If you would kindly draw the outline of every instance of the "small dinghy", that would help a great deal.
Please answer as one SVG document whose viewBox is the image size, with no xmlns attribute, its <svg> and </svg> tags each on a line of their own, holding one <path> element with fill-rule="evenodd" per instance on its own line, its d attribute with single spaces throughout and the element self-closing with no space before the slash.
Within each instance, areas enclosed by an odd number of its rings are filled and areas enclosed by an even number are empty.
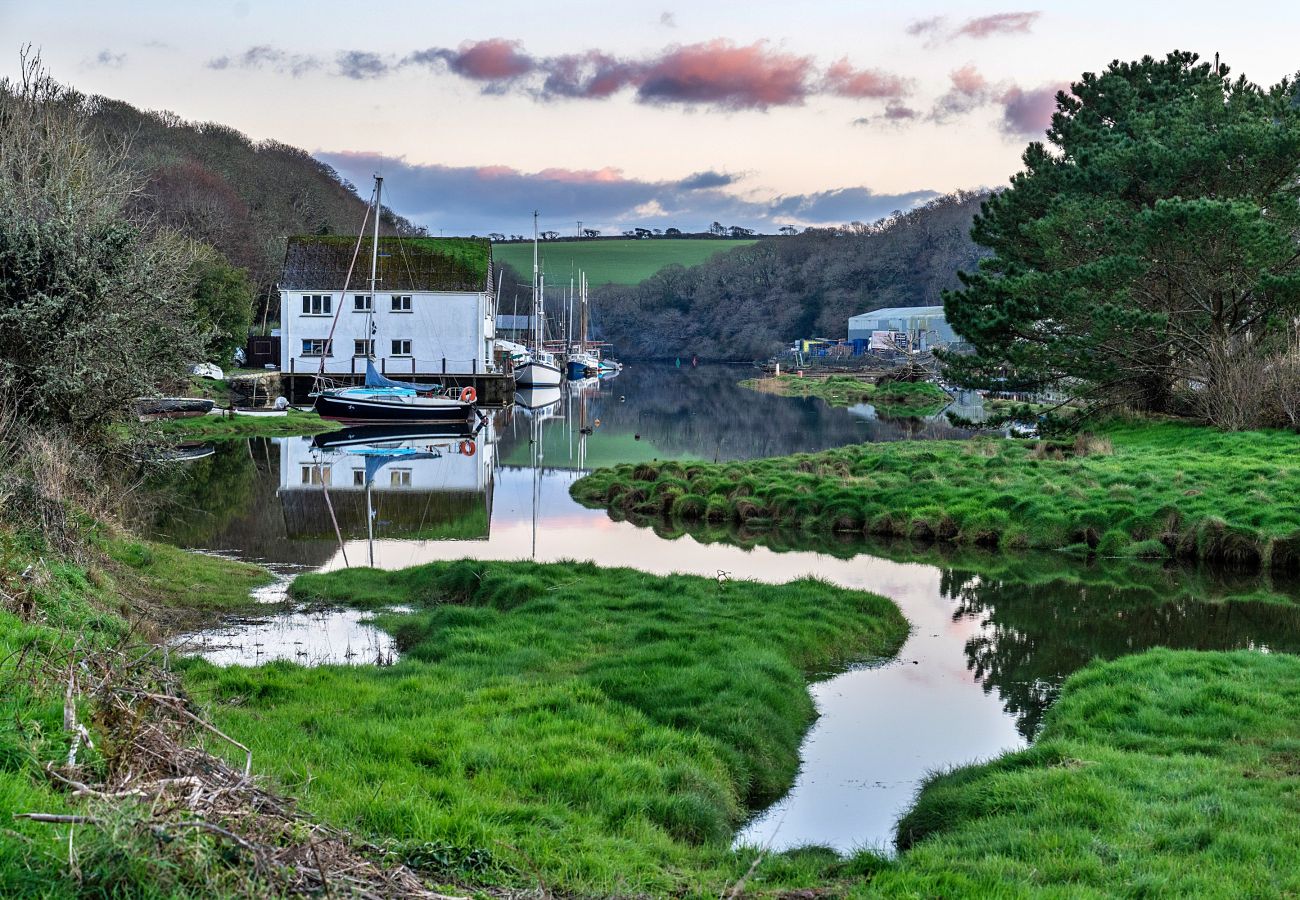
<svg viewBox="0 0 1300 900">
<path fill-rule="evenodd" d="M 196 417 L 205 415 L 211 411 L 215 403 L 212 399 L 194 398 L 161 397 L 163 398 L 138 398 L 135 402 L 135 411 L 140 421 L 147 422 L 160 420 Z"/>
</svg>

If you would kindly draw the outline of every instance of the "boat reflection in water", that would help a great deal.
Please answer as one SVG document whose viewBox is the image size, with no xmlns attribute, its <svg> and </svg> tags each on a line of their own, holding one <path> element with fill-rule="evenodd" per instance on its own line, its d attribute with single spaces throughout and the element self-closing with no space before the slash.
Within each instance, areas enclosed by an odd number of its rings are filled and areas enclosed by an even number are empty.
<svg viewBox="0 0 1300 900">
<path fill-rule="evenodd" d="M 473 429 L 460 423 L 446 424 L 360 426 L 281 443 L 279 496 L 288 538 L 335 538 L 347 560 L 347 541 L 365 539 L 373 563 L 373 542 L 377 537 L 413 540 L 486 540 L 489 535 L 495 440 L 490 422 Z"/>
</svg>

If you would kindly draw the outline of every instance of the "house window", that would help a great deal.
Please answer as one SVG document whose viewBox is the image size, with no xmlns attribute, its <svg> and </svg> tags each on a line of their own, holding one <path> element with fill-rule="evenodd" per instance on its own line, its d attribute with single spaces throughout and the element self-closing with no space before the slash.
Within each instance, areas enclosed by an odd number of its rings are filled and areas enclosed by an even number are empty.
<svg viewBox="0 0 1300 900">
<path fill-rule="evenodd" d="M 301 355 L 305 357 L 311 356 L 313 357 L 332 356 L 332 341 L 324 339 L 302 339 L 302 351 Z"/>
<path fill-rule="evenodd" d="M 411 475 L 412 473 L 410 469 L 395 469 L 390 471 L 390 487 L 411 487 Z"/>
<path fill-rule="evenodd" d="M 393 295 L 391 298 L 391 311 L 408 313 L 412 311 L 412 295 Z"/>
<path fill-rule="evenodd" d="M 354 486 L 365 486 L 365 469 L 353 469 L 353 478 L 352 482 Z"/>
<path fill-rule="evenodd" d="M 369 312 L 372 308 L 372 296 L 368 294 L 359 294 L 354 296 L 353 312 Z"/>
<path fill-rule="evenodd" d="M 412 341 L 409 339 L 393 339 L 391 343 L 391 356 L 406 356 L 408 357 L 412 355 Z"/>
<path fill-rule="evenodd" d="M 332 315 L 332 294 L 311 294 L 302 296 L 302 315 Z"/>
<path fill-rule="evenodd" d="M 301 466 L 301 483 L 304 485 L 331 485 L 331 470 L 330 466 L 317 464 Z"/>
<path fill-rule="evenodd" d="M 374 355 L 374 340 L 355 339 L 353 357 L 369 357 Z"/>
</svg>

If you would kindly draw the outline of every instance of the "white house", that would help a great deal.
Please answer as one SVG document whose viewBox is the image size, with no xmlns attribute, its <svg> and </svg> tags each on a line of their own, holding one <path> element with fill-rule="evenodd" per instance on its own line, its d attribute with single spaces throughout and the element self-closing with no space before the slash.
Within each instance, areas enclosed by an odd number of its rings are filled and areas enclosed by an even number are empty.
<svg viewBox="0 0 1300 900">
<path fill-rule="evenodd" d="M 280 464 L 279 498 L 289 538 L 332 537 L 336 523 L 346 539 L 358 539 L 367 536 L 367 519 L 373 513 L 372 526 L 377 537 L 419 539 L 487 539 L 489 530 L 491 497 L 496 445 L 491 423 L 471 436 L 411 436 L 383 442 L 386 455 L 365 455 L 366 445 L 319 448 L 311 438 L 294 437 L 278 439 Z"/>
<path fill-rule="evenodd" d="M 347 275 L 357 247 L 356 236 L 290 236 L 279 286 L 281 318 L 281 371 L 294 374 L 314 374 L 323 368 L 326 374 L 364 373 L 367 355 L 375 357 L 376 366 L 389 375 L 481 375 L 494 372 L 492 344 L 496 329 L 490 242 L 485 239 L 404 237 L 380 237 L 375 295 L 370 292 L 371 238 L 363 236 L 350 279 Z"/>
</svg>

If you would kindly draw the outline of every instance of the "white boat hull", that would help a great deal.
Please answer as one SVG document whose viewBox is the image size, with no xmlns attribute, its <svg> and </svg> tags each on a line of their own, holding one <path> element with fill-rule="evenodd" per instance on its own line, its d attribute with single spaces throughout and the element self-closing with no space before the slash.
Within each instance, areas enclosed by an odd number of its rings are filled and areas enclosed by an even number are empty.
<svg viewBox="0 0 1300 900">
<path fill-rule="evenodd" d="M 562 379 L 562 373 L 559 367 L 531 361 L 515 370 L 516 380 L 517 385 L 533 387 L 542 386 L 558 386 Z"/>
</svg>

